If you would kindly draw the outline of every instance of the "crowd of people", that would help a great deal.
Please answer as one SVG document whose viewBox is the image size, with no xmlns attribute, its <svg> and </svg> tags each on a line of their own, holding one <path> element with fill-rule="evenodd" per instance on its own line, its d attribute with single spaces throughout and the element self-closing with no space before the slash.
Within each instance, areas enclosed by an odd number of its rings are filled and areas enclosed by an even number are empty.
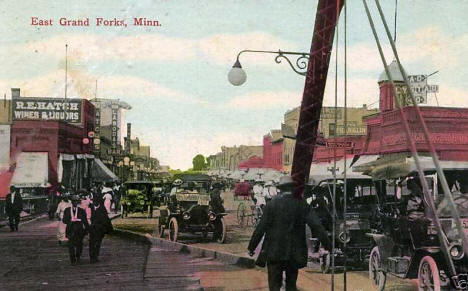
<svg viewBox="0 0 468 291">
<path fill-rule="evenodd" d="M 82 199 L 81 205 L 85 210 L 93 197 L 99 196 L 103 198 L 105 207 L 108 213 L 117 212 L 120 207 L 120 202 L 122 194 L 120 182 L 115 182 L 101 183 L 97 182 L 92 184 L 89 188 L 85 188 L 76 190 L 59 185 L 57 191 L 49 191 L 48 204 L 48 211 L 49 219 L 53 220 L 56 216 L 58 212 L 58 207 L 65 197 L 70 197 L 73 195 L 79 195 Z"/>
<path fill-rule="evenodd" d="M 118 210 L 121 194 L 119 183 L 95 183 L 88 189 L 81 189 L 77 191 L 72 189 L 59 186 L 58 190 L 49 194 L 48 205 L 48 211 L 49 219 L 58 219 L 57 232 L 57 238 L 60 245 L 68 246 L 69 251 L 70 261 L 72 265 L 79 263 L 81 256 L 85 237 L 89 234 L 89 249 L 90 263 L 98 263 L 101 244 L 104 236 L 114 230 L 108 214 Z M 5 209 L 8 217 L 11 232 L 18 231 L 20 219 L 20 214 L 23 209 L 23 203 L 19 189 L 12 185 L 6 199 Z"/>
<path fill-rule="evenodd" d="M 118 196 L 118 188 L 111 187 L 112 185 L 104 185 L 96 184 L 88 190 L 82 189 L 77 191 L 67 190 L 60 194 L 59 202 L 56 209 L 55 214 L 59 221 L 57 228 L 57 237 L 59 244 L 68 246 L 70 259 L 70 263 L 74 265 L 80 262 L 83 246 L 84 237 L 89 234 L 89 249 L 90 263 L 95 263 L 99 261 L 99 256 L 101 244 L 104 236 L 113 230 L 112 224 L 108 215 L 112 211 L 111 207 L 112 203 L 116 204 L 114 197 Z"/>
</svg>

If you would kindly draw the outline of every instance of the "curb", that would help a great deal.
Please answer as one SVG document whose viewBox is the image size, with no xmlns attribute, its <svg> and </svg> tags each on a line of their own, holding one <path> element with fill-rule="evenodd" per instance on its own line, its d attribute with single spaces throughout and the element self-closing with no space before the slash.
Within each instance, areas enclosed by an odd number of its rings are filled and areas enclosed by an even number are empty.
<svg viewBox="0 0 468 291">
<path fill-rule="evenodd" d="M 22 225 L 30 223 L 40 219 L 45 218 L 49 215 L 46 214 L 40 214 L 36 216 L 32 215 L 24 216 L 20 218 L 20 222 L 19 225 Z M 3 227 L 5 227 L 9 225 L 8 219 L 4 220 L 6 221 L 1 221 L 0 224 L 0 228 Z"/>
<path fill-rule="evenodd" d="M 213 250 L 208 249 L 176 242 L 174 242 L 160 238 L 155 238 L 147 234 L 146 237 L 151 241 L 153 245 L 156 245 L 162 248 L 169 249 L 183 253 L 193 255 L 199 257 L 209 257 L 223 262 L 227 264 L 234 265 L 244 268 L 255 268 L 255 260 L 251 258 L 248 258 L 229 253 Z"/>
<path fill-rule="evenodd" d="M 218 251 L 208 249 L 176 242 L 174 242 L 160 238 L 153 237 L 149 234 L 142 234 L 122 229 L 114 228 L 114 234 L 130 239 L 139 241 L 148 244 L 154 245 L 167 250 L 188 254 L 198 257 L 205 257 L 217 260 L 229 265 L 234 265 L 243 268 L 255 268 L 255 260 L 251 258 L 248 258 L 229 253 Z"/>
<path fill-rule="evenodd" d="M 111 217 L 110 216 L 110 220 L 113 220 L 117 218 L 121 217 L 121 213 L 116 213 L 115 216 Z"/>
</svg>

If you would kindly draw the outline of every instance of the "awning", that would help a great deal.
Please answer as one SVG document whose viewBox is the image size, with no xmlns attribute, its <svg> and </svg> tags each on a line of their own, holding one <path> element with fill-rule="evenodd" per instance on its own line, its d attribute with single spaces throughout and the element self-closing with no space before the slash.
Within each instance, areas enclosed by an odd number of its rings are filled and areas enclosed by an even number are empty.
<svg viewBox="0 0 468 291">
<path fill-rule="evenodd" d="M 353 159 L 354 161 L 355 162 L 348 166 L 355 168 L 355 167 L 357 168 L 362 165 L 365 164 L 375 161 L 379 158 L 379 155 L 362 155 L 358 156 L 355 156 Z M 358 172 L 360 172 L 359 170 Z"/>
<path fill-rule="evenodd" d="M 332 170 L 334 165 L 334 161 L 327 163 L 312 163 L 310 171 L 310 179 L 313 184 L 317 184 L 321 181 L 329 179 L 333 179 L 333 174 Z M 347 179 L 370 179 L 370 177 L 366 176 L 361 173 L 352 171 L 350 167 L 353 160 L 352 158 L 347 158 L 346 163 L 347 168 L 346 175 Z M 336 169 L 337 167 L 336 176 L 337 179 L 344 179 L 344 159 L 336 160 Z"/>
<path fill-rule="evenodd" d="M 7 171 L 10 167 L 10 125 L 0 125 L 0 173 Z"/>
<path fill-rule="evenodd" d="M 48 166 L 48 152 L 21 152 L 16 161 L 16 167 L 10 184 L 19 187 L 49 187 L 48 178 L 48 174 L 49 170 Z"/>
<path fill-rule="evenodd" d="M 94 181 L 105 182 L 111 182 L 118 181 L 119 179 L 111 170 L 107 168 L 101 160 L 96 158 L 94 161 L 92 171 L 92 177 Z"/>
<path fill-rule="evenodd" d="M 384 156 L 379 159 L 363 164 L 358 167 L 353 167 L 353 170 L 364 170 L 366 174 L 370 175 L 375 179 L 384 179 L 404 177 L 417 170 L 414 158 L 400 155 L 387 155 L 389 156 Z M 440 161 L 440 165 L 443 170 L 468 170 L 468 161 Z M 425 172 L 432 172 L 436 170 L 435 166 L 431 157 L 424 156 L 420 156 L 420 163 Z"/>
</svg>

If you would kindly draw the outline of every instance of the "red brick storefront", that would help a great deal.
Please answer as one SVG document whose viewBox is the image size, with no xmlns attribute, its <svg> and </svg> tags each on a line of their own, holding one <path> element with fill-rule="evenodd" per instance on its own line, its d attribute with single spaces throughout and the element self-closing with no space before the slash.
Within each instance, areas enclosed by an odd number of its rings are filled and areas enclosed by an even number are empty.
<svg viewBox="0 0 468 291">
<path fill-rule="evenodd" d="M 47 153 L 48 159 L 48 181 L 54 189 L 57 185 L 58 181 L 58 167 L 60 155 L 66 154 L 71 155 L 80 155 L 91 154 L 93 150 L 93 144 L 91 139 L 88 139 L 88 133 L 94 130 L 94 106 L 88 101 L 84 99 L 72 99 L 76 102 L 80 104 L 78 122 L 71 123 L 66 121 L 58 120 L 45 120 L 40 118 L 33 120 L 26 120 L 31 117 L 35 117 L 34 109 L 22 114 L 13 115 L 13 123 L 11 127 L 11 137 L 10 141 L 11 149 L 10 153 L 11 157 L 12 170 L 14 171 L 16 166 L 16 162 L 21 153 Z M 16 100 L 25 101 L 34 100 L 30 98 L 17 97 Z M 15 108 L 13 105 L 13 114 L 15 114 Z M 57 98 L 57 102 L 64 100 Z M 51 117 L 55 112 L 50 112 Z M 37 100 L 42 100 L 42 98 L 37 98 Z M 32 103 L 30 107 L 33 108 Z"/>
</svg>

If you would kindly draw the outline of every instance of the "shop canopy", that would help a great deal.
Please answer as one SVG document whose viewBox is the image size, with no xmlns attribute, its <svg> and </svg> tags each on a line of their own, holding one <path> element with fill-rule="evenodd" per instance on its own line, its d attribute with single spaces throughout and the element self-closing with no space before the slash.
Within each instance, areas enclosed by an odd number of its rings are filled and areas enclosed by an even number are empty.
<svg viewBox="0 0 468 291">
<path fill-rule="evenodd" d="M 376 160 L 357 166 L 353 166 L 353 171 L 359 171 L 376 179 L 386 179 L 404 177 L 414 172 L 417 172 L 416 164 L 413 158 L 408 156 L 395 154 L 393 155 L 383 156 Z M 455 170 L 468 170 L 468 161 L 442 161 L 439 162 L 441 167 L 444 171 Z M 431 157 L 424 156 L 420 156 L 420 163 L 425 172 L 435 172 L 436 170 L 435 166 Z"/>
<path fill-rule="evenodd" d="M 93 172 L 93 179 L 94 181 L 105 182 L 114 182 L 119 180 L 119 179 L 110 169 L 109 170 L 99 158 L 94 159 L 92 174 Z"/>
<path fill-rule="evenodd" d="M 317 184 L 321 181 L 329 179 L 333 179 L 333 174 L 332 170 L 334 165 L 334 161 L 327 163 L 312 163 L 310 171 L 310 175 L 309 179 L 311 180 L 312 184 Z M 362 173 L 354 171 L 354 166 L 352 169 L 351 167 L 353 160 L 352 158 L 347 158 L 346 163 L 347 169 L 346 173 L 346 177 L 350 179 L 370 179 L 370 177 L 362 174 Z M 344 179 L 344 159 L 336 161 L 336 179 Z M 358 159 L 364 158 L 362 159 L 366 161 L 370 161 L 376 159 L 376 156 L 363 156 Z M 356 162 L 357 164 L 359 160 Z"/>
<path fill-rule="evenodd" d="M 226 176 L 234 180 L 239 180 L 244 178 L 242 177 L 246 174 L 245 173 L 244 171 L 236 170 L 238 171 L 234 171 L 230 173 L 230 175 Z"/>
<path fill-rule="evenodd" d="M 47 187 L 51 184 L 48 183 L 48 173 L 49 169 L 48 160 L 48 152 L 21 152 L 16 161 L 16 167 L 10 184 L 19 187 Z"/>
</svg>

